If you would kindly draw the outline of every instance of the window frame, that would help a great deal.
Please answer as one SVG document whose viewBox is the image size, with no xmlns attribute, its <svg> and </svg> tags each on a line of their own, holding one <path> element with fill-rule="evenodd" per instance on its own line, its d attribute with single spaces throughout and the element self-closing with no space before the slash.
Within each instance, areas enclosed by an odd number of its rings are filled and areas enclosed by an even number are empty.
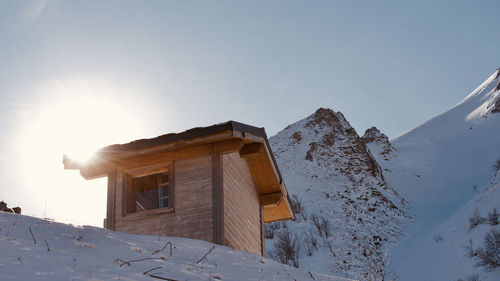
<svg viewBox="0 0 500 281">
<path fill-rule="evenodd" d="M 175 177 L 174 162 L 168 162 L 150 166 L 137 168 L 133 169 L 125 170 L 123 174 L 123 190 L 122 213 L 122 217 L 128 217 L 148 215 L 174 212 L 175 197 L 174 193 L 175 187 Z M 132 212 L 132 179 L 149 176 L 169 172 L 168 202 L 168 206 L 144 211 Z"/>
</svg>

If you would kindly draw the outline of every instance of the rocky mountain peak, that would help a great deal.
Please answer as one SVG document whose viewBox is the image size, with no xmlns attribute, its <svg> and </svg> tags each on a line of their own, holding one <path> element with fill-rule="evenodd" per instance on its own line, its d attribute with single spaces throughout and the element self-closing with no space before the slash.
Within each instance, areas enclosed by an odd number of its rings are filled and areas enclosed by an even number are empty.
<svg viewBox="0 0 500 281">
<path fill-rule="evenodd" d="M 366 143 L 372 142 L 379 139 L 383 138 L 387 139 L 387 137 L 383 134 L 381 133 L 379 129 L 374 126 L 368 129 L 367 129 L 362 137 L 363 141 Z"/>
<path fill-rule="evenodd" d="M 328 128 L 332 129 L 332 131 L 341 133 L 347 130 L 352 129 L 342 113 L 340 112 L 335 112 L 328 108 L 320 108 L 313 113 L 313 114 L 306 118 L 307 122 L 304 127 L 308 128 L 323 129 Z"/>
<path fill-rule="evenodd" d="M 467 120 L 472 122 L 469 129 L 472 129 L 478 125 L 481 121 L 487 119 L 491 116 L 497 114 L 495 113 L 500 113 L 500 67 L 496 72 L 468 96 L 459 105 L 466 102 L 470 103 L 473 102 L 476 104 L 476 108 L 471 112 L 467 113 Z"/>
<path fill-rule="evenodd" d="M 330 125 L 330 126 L 339 122 L 338 117 L 337 117 L 335 112 L 332 110 L 328 108 L 318 108 L 312 115 L 307 118 L 311 120 L 308 122 L 308 126 L 313 125 L 311 124 L 324 125 Z"/>
<path fill-rule="evenodd" d="M 384 183 L 383 175 L 379 166 L 367 148 L 366 143 L 351 126 L 344 116 L 341 112 L 335 112 L 331 109 L 319 108 L 316 112 L 304 119 L 290 125 L 276 136 L 272 138 L 271 143 L 275 139 L 280 139 L 280 144 L 277 152 L 284 152 L 284 150 L 304 151 L 304 154 L 295 152 L 294 156 L 312 162 L 312 164 L 333 170 L 350 178 L 355 182 L 356 175 L 367 172 Z M 390 147 L 387 137 L 379 132 L 377 128 L 371 128 L 368 135 L 373 139 L 382 141 Z"/>
<path fill-rule="evenodd" d="M 381 168 L 367 148 L 365 143 L 351 126 L 342 113 L 330 109 L 320 108 L 311 115 L 290 125 L 269 140 L 279 166 L 293 200 L 300 200 L 304 209 L 301 214 L 297 214 L 298 222 L 288 222 L 288 229 L 301 237 L 309 236 L 324 239 L 324 246 L 319 246 L 307 253 L 302 253 L 304 262 L 313 265 L 317 251 L 320 257 L 329 257 L 332 267 L 313 268 L 317 271 L 346 276 L 359 276 L 366 264 L 382 261 L 382 244 L 396 239 L 401 233 L 400 225 L 406 220 L 406 201 L 397 194 L 386 182 Z M 332 236 L 319 232 L 314 224 L 319 219 L 324 219 L 327 225 L 330 220 Z M 271 257 L 276 249 L 273 249 L 274 241 L 268 241 L 268 253 Z M 377 254 L 367 258 L 366 253 L 368 248 Z M 336 245 L 334 251 L 327 245 Z"/>
<path fill-rule="evenodd" d="M 366 144 L 367 147 L 373 155 L 377 158 L 381 157 L 385 160 L 389 160 L 391 153 L 395 150 L 390 143 L 388 138 L 385 134 L 381 133 L 379 129 L 375 127 L 370 127 L 372 128 L 367 129 L 364 134 L 361 138 L 362 142 Z"/>
</svg>

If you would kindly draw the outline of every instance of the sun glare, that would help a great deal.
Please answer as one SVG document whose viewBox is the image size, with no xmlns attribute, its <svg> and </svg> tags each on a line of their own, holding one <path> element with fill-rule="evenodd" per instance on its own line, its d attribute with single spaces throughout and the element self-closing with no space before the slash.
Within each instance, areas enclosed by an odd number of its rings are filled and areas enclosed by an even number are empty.
<svg viewBox="0 0 500 281">
<path fill-rule="evenodd" d="M 48 94 L 46 98 L 40 101 L 32 115 L 23 122 L 27 125 L 26 132 L 27 136 L 23 139 L 30 145 L 22 145 L 22 149 L 31 148 L 36 150 L 36 154 L 57 151 L 61 152 L 60 157 L 63 153 L 76 160 L 83 161 L 89 158 L 95 150 L 105 145 L 126 140 L 128 136 L 140 134 L 140 120 L 137 108 L 132 108 L 131 103 L 125 103 L 123 97 L 118 96 L 120 92 L 111 85 L 101 81 L 97 83 L 83 80 L 73 80 L 62 82 L 53 82 L 50 86 L 45 86 L 45 90 Z"/>
<path fill-rule="evenodd" d="M 99 192 L 104 192 L 102 195 L 88 194 L 89 182 L 85 182 L 76 171 L 64 171 L 61 158 L 66 155 L 72 159 L 83 162 L 91 157 L 94 151 L 106 145 L 125 142 L 145 136 L 144 128 L 141 124 L 148 123 L 146 113 L 141 111 L 138 102 L 132 100 L 132 94 L 105 81 L 93 81 L 81 79 L 61 82 L 51 82 L 37 89 L 40 99 L 24 114 L 16 143 L 18 150 L 18 163 L 21 167 L 20 172 L 30 171 L 29 178 L 17 175 L 25 179 L 26 192 L 38 199 L 43 198 L 50 201 L 50 205 L 47 211 L 47 216 L 51 215 L 62 221 L 71 221 L 71 215 L 67 213 L 68 218 L 61 218 L 61 210 L 79 211 L 78 202 L 84 204 L 90 202 L 95 205 L 97 196 L 101 205 L 105 204 L 105 184 L 100 182 Z M 100 220 L 104 217 L 104 205 L 99 207 L 101 214 L 95 216 Z M 78 201 L 72 200 L 76 192 L 78 192 Z M 50 214 L 51 209 L 60 214 Z M 103 224 L 90 222 L 82 222 L 97 225 Z"/>
</svg>

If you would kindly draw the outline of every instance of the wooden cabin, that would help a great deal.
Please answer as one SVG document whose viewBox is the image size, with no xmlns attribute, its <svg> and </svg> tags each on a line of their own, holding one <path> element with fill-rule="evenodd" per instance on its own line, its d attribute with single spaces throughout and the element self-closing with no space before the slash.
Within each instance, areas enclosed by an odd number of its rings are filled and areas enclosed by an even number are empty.
<svg viewBox="0 0 500 281">
<path fill-rule="evenodd" d="M 265 251 L 263 227 L 265 223 L 294 218 L 286 188 L 268 142 L 264 128 L 259 128 L 232 121 L 224 123 L 207 127 L 191 129 L 181 133 L 168 134 L 150 139 L 143 139 L 124 144 L 111 145 L 100 149 L 92 159 L 84 163 L 76 162 L 65 156 L 63 161 L 65 169 L 78 169 L 85 180 L 108 176 L 107 203 L 107 214 L 104 224 L 105 228 L 125 232 L 140 234 L 175 236 L 204 240 L 234 248 L 264 255 Z"/>
</svg>

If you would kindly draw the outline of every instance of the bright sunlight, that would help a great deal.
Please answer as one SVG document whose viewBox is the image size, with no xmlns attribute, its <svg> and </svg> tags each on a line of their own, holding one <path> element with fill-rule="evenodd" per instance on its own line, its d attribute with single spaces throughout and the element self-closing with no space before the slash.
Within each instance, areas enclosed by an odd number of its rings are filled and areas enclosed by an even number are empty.
<svg viewBox="0 0 500 281">
<path fill-rule="evenodd" d="M 18 149 L 17 153 L 20 169 L 16 170 L 23 174 L 27 184 L 26 191 L 31 195 L 27 196 L 29 207 L 39 206 L 33 209 L 45 210 L 42 214 L 33 215 L 48 217 L 61 221 L 102 226 L 102 220 L 105 216 L 106 179 L 86 182 L 77 172 L 63 169 L 62 160 L 63 154 L 77 161 L 84 161 L 90 157 L 95 150 L 110 144 L 127 142 L 139 138 L 145 137 L 146 133 L 143 125 L 147 118 L 147 112 L 142 112 L 148 107 L 140 107 L 146 101 L 132 100 L 133 94 L 104 80 L 75 79 L 64 81 L 52 81 L 38 88 L 40 100 L 35 101 L 22 115 L 21 124 L 16 145 Z M 94 212 L 92 221 L 79 221 L 78 214 Z M 69 211 L 63 214 L 51 212 L 56 209 Z M 30 172 L 26 178 L 26 171 Z"/>
</svg>

